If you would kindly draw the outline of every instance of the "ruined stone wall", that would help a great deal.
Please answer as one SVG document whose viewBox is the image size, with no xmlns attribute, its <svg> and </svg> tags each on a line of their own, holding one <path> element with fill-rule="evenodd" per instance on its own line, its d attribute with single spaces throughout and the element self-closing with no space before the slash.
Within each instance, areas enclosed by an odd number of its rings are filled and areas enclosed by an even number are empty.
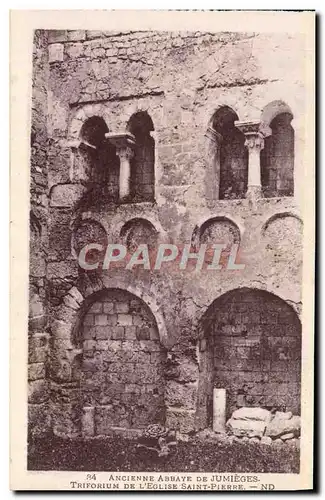
<svg viewBox="0 0 325 500">
<path fill-rule="evenodd" d="M 258 291 L 244 290 L 228 293 L 215 303 L 211 312 L 213 318 L 211 328 L 208 333 L 214 360 L 214 386 L 227 389 L 227 412 L 229 417 L 236 408 L 243 406 L 258 406 L 272 410 L 285 411 L 289 409 L 296 414 L 300 413 L 301 334 L 301 325 L 294 311 L 286 304 L 275 297 Z"/>
<path fill-rule="evenodd" d="M 105 289 L 121 289 L 131 291 L 145 302 L 155 316 L 161 343 L 169 352 L 165 375 L 166 423 L 185 432 L 195 429 L 198 390 L 200 386 L 198 345 L 202 317 L 212 303 L 227 291 L 244 287 L 269 291 L 292 306 L 294 313 L 300 314 L 301 248 L 302 223 L 300 215 L 304 136 L 304 67 L 303 62 L 304 38 L 282 34 L 222 33 L 51 31 L 48 35 L 49 68 L 45 99 L 49 110 L 47 125 L 48 203 L 47 227 L 49 236 L 46 275 L 53 361 L 50 378 L 53 383 L 52 410 L 62 433 L 79 435 L 82 424 L 70 416 L 71 404 L 55 396 L 59 383 L 69 395 L 79 382 L 73 370 L 80 349 L 74 331 L 81 328 L 85 305 L 92 301 L 91 295 Z M 295 133 L 294 154 L 294 191 L 287 196 L 258 198 L 253 202 L 245 198 L 247 152 L 235 150 L 229 171 L 236 179 L 239 195 L 220 195 L 216 187 L 220 181 L 216 169 L 215 148 L 207 134 L 217 110 L 225 106 L 230 108 L 238 121 L 272 123 L 274 106 L 283 110 L 289 107 L 293 116 L 291 123 Z M 137 179 L 147 197 L 145 203 L 137 198 L 121 204 L 100 194 L 90 197 L 87 173 L 89 152 L 80 142 L 85 125 L 90 118 L 99 116 L 110 133 L 130 131 L 130 118 L 140 112 L 149 116 L 153 125 L 150 135 L 154 150 L 154 171 Z M 247 267 L 240 271 L 214 271 L 163 267 L 159 272 L 140 269 L 135 273 L 120 267 L 88 273 L 78 268 L 76 257 L 81 244 L 90 238 L 102 243 L 173 243 L 179 247 L 191 242 L 196 246 L 204 242 L 213 243 L 217 234 L 227 244 L 234 242 L 240 244 L 241 258 Z M 62 404 L 70 404 L 69 410 L 62 417 Z M 65 361 L 66 373 L 61 370 L 60 359 Z M 35 74 L 42 74 L 35 63 Z M 124 324 L 123 335 L 129 335 Z M 35 90 L 43 87 L 35 82 Z M 154 180 L 154 200 L 151 191 Z"/>
<path fill-rule="evenodd" d="M 30 139 L 31 151 L 30 174 L 30 261 L 29 298 L 28 383 L 29 418 L 31 428 L 37 433 L 45 432 L 49 429 L 50 423 L 47 403 L 49 398 L 48 382 L 47 377 L 48 373 L 49 335 L 47 329 L 47 296 L 46 269 L 48 250 L 48 220 L 47 160 L 48 142 L 47 122 L 48 90 L 48 47 L 47 33 L 36 30 L 34 38 L 33 65 L 33 86 L 31 116 L 31 134 Z"/>
<path fill-rule="evenodd" d="M 112 427 L 141 429 L 150 423 L 165 423 L 164 382 L 164 365 L 166 354 L 160 343 L 157 326 L 153 315 L 141 300 L 126 292 L 111 290 L 99 296 L 91 306 L 84 317 L 82 330 L 83 344 L 83 359 L 81 365 L 81 374 L 80 389 L 83 394 L 82 405 L 94 407 L 94 435 L 110 434 Z"/>
</svg>

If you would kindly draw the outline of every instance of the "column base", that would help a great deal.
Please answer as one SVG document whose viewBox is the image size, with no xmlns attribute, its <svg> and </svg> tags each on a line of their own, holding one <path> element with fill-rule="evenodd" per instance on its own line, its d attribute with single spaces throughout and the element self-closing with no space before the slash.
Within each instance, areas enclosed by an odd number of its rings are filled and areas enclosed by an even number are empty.
<svg viewBox="0 0 325 500">
<path fill-rule="evenodd" d="M 263 194 L 261 186 L 248 186 L 246 194 L 246 199 L 252 200 L 256 200 L 262 198 L 263 198 Z"/>
</svg>

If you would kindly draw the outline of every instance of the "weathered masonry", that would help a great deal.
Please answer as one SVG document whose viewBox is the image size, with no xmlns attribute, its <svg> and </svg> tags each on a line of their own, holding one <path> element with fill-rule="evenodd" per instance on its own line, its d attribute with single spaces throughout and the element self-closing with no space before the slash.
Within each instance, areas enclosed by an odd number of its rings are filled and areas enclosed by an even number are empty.
<svg viewBox="0 0 325 500">
<path fill-rule="evenodd" d="M 280 34 L 173 32 L 39 31 L 34 36 L 31 160 L 29 367 L 29 429 L 34 434 L 52 432 L 63 437 L 90 437 L 116 433 L 135 434 L 150 423 L 163 423 L 184 435 L 212 426 L 212 389 L 226 389 L 226 415 L 244 405 L 300 413 L 301 345 L 302 341 L 300 292 L 302 255 L 301 185 L 303 181 L 305 120 L 303 37 Z M 76 257 L 85 244 L 97 242 L 106 247 L 108 243 L 124 243 L 131 251 L 142 242 L 154 249 L 160 243 L 172 243 L 178 246 L 222 243 L 240 245 L 244 270 L 170 272 L 165 269 L 128 271 L 120 265 L 108 270 L 85 271 L 79 267 Z M 104 257 L 94 253 L 89 260 Z"/>
</svg>

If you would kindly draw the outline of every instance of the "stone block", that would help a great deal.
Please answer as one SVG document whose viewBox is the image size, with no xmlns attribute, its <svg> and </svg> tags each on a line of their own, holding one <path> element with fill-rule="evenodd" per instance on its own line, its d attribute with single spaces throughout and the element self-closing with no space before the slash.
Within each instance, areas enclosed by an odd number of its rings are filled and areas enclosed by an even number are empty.
<svg viewBox="0 0 325 500">
<path fill-rule="evenodd" d="M 58 320 L 54 320 L 51 326 L 51 330 L 54 338 L 58 339 L 62 339 L 71 340 L 72 329 L 72 325 L 69 323 L 65 323 L 64 321 Z"/>
<path fill-rule="evenodd" d="M 46 261 L 44 257 L 44 256 L 37 254 L 39 255 L 33 255 L 32 251 L 30 254 L 29 271 L 30 275 L 34 277 L 41 277 L 45 276 L 46 272 Z"/>
<path fill-rule="evenodd" d="M 62 403 L 60 404 L 51 404 L 51 409 L 53 429 L 53 434 L 64 439 L 69 438 L 73 439 L 80 436 L 80 412 L 81 410 L 78 404 L 74 404 L 68 403 L 64 404 Z"/>
<path fill-rule="evenodd" d="M 239 437 L 243 436 L 252 437 L 257 437 L 261 438 L 264 434 L 266 428 L 266 424 L 264 421 L 254 420 L 235 420 L 231 418 L 226 425 L 229 431 L 234 435 Z"/>
<path fill-rule="evenodd" d="M 292 440 L 294 441 L 295 436 L 293 432 L 292 432 L 290 433 L 289 433 L 281 435 L 281 438 L 283 441 Z"/>
<path fill-rule="evenodd" d="M 112 314 L 114 311 L 114 303 L 110 302 L 104 302 L 103 305 L 103 312 L 106 314 Z"/>
<path fill-rule="evenodd" d="M 135 340 L 137 339 L 136 334 L 136 327 L 134 326 L 126 326 L 125 328 L 124 326 L 125 332 L 125 339 L 128 340 Z"/>
<path fill-rule="evenodd" d="M 187 434 L 195 430 L 195 411 L 192 410 L 168 409 L 166 411 L 166 426 L 170 429 L 178 431 L 182 434 Z"/>
<path fill-rule="evenodd" d="M 64 45 L 60 43 L 57 43 L 49 45 L 48 49 L 49 57 L 49 63 L 58 62 L 62 62 L 64 58 Z"/>
<path fill-rule="evenodd" d="M 130 326 L 133 324 L 132 321 L 132 316 L 129 314 L 118 314 L 117 319 L 118 325 L 125 326 Z"/>
<path fill-rule="evenodd" d="M 45 363 L 33 363 L 28 366 L 28 380 L 31 381 L 45 378 Z"/>
<path fill-rule="evenodd" d="M 261 440 L 261 444 L 267 445 L 271 445 L 272 443 L 272 439 L 270 437 L 266 436 L 262 436 Z"/>
<path fill-rule="evenodd" d="M 124 327 L 120 326 L 116 326 L 114 327 L 110 327 L 111 337 L 114 340 L 123 340 L 125 337 L 125 331 Z"/>
<path fill-rule="evenodd" d="M 111 405 L 96 407 L 95 418 L 95 422 L 96 430 L 98 435 L 110 435 L 112 426 L 121 427 L 129 427 L 129 423 L 127 419 L 127 415 L 122 416 L 118 406 Z"/>
<path fill-rule="evenodd" d="M 79 288 L 73 287 L 69 290 L 68 296 L 69 295 L 71 295 L 78 303 L 80 306 L 83 303 L 84 299 L 82 295 L 78 289 Z"/>
<path fill-rule="evenodd" d="M 270 422 L 272 417 L 271 412 L 265 409 L 257 407 L 242 407 L 237 410 L 233 413 L 231 418 L 234 420 L 252 420 L 266 422 L 266 423 Z"/>
<path fill-rule="evenodd" d="M 38 380 L 30 381 L 28 385 L 28 402 L 33 404 L 37 404 L 42 403 L 48 400 L 49 398 L 49 392 L 48 383 L 45 379 L 42 379 Z"/>
<path fill-rule="evenodd" d="M 39 404 L 28 404 L 28 431 L 35 437 L 39 436 L 40 437 L 49 433 L 51 429 L 51 413 L 49 409 L 48 403 L 41 403 Z"/>
<path fill-rule="evenodd" d="M 90 340 L 95 338 L 95 331 L 94 327 L 86 325 L 84 325 L 83 328 L 83 339 L 86 340 Z"/>
<path fill-rule="evenodd" d="M 67 35 L 68 42 L 69 41 L 82 41 L 86 39 L 86 31 L 84 30 L 68 30 Z"/>
<path fill-rule="evenodd" d="M 48 349 L 48 334 L 44 333 L 36 333 L 32 335 L 34 336 L 29 337 L 28 344 L 28 357 L 29 363 L 39 363 L 47 361 Z"/>
<path fill-rule="evenodd" d="M 144 319 L 140 316 L 138 314 L 134 314 L 133 317 L 133 325 L 140 327 L 142 327 L 145 323 Z"/>
<path fill-rule="evenodd" d="M 67 30 L 49 30 L 48 33 L 48 40 L 49 44 L 53 43 L 64 42 L 68 40 L 68 34 Z"/>
<path fill-rule="evenodd" d="M 103 326 L 107 326 L 108 324 L 107 315 L 101 314 L 96 314 L 94 318 L 95 325 Z"/>
<path fill-rule="evenodd" d="M 99 302 L 95 302 L 88 310 L 87 315 L 90 313 L 95 314 L 104 312 L 103 311 L 103 304 Z"/>
<path fill-rule="evenodd" d="M 136 338 L 143 341 L 150 340 L 150 330 L 148 327 L 144 326 L 140 327 L 137 327 L 136 334 Z"/>
<path fill-rule="evenodd" d="M 107 340 L 110 338 L 114 338 L 112 335 L 112 330 L 114 329 L 107 326 L 96 326 L 92 329 L 94 330 L 95 338 L 99 340 Z"/>
<path fill-rule="evenodd" d="M 300 435 L 301 424 L 301 420 L 300 416 L 294 416 L 289 419 L 280 418 L 275 416 L 272 421 L 267 426 L 265 434 L 273 438 L 278 438 L 285 434 L 292 433 L 296 436 Z"/>
<path fill-rule="evenodd" d="M 74 297 L 69 294 L 63 298 L 63 303 L 68 307 L 74 310 L 78 311 L 80 308 L 80 304 L 76 301 Z"/>
<path fill-rule="evenodd" d="M 116 326 L 118 323 L 118 319 L 117 314 L 108 314 L 107 317 L 107 324 L 110 326 Z"/>
<path fill-rule="evenodd" d="M 128 303 L 118 302 L 115 305 L 115 309 L 117 313 L 121 313 L 126 314 L 129 312 L 129 305 Z"/>
<path fill-rule="evenodd" d="M 149 328 L 150 332 L 150 340 L 156 341 L 160 341 L 159 333 L 158 329 L 154 326 Z"/>
<path fill-rule="evenodd" d="M 51 377 L 54 381 L 63 382 L 70 382 L 71 380 L 71 376 L 72 372 L 71 367 L 71 363 L 66 359 L 60 359 L 60 356 L 56 356 L 51 359 L 50 371 L 50 375 Z"/>
<path fill-rule="evenodd" d="M 88 314 L 84 317 L 83 324 L 86 326 L 93 326 L 95 323 L 95 319 L 93 314 L 87 313 Z"/>
<path fill-rule="evenodd" d="M 286 420 L 291 419 L 292 415 L 293 416 L 292 412 L 284 412 L 276 411 L 275 414 L 275 418 L 283 419 Z"/>
<path fill-rule="evenodd" d="M 180 384 L 174 381 L 169 381 L 166 383 L 165 394 L 165 401 L 167 406 L 172 407 L 177 407 L 194 410 L 196 406 L 197 392 L 197 384 Z"/>
<path fill-rule="evenodd" d="M 64 184 L 58 185 L 53 187 L 51 191 L 50 206 L 53 207 L 73 207 L 77 201 L 79 201 L 85 191 L 84 187 L 78 184 Z"/>
<path fill-rule="evenodd" d="M 193 382 L 197 380 L 198 380 L 199 374 L 198 365 L 193 362 L 184 360 L 181 360 L 179 368 L 178 381 L 185 382 Z"/>
</svg>

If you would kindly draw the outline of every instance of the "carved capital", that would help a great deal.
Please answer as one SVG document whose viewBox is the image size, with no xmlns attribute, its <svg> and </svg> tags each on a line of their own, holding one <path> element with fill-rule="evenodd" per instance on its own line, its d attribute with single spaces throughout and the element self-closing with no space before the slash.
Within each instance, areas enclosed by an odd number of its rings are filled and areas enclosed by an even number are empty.
<svg viewBox="0 0 325 500">
<path fill-rule="evenodd" d="M 117 148 L 116 152 L 120 159 L 123 160 L 131 160 L 134 155 L 134 150 L 130 147 L 126 146 L 128 147 L 125 147 Z"/>
<path fill-rule="evenodd" d="M 245 144 L 244 144 L 249 150 L 253 150 L 252 149 L 261 151 L 264 147 L 264 139 L 262 136 L 258 135 L 250 135 L 246 137 Z"/>
<path fill-rule="evenodd" d="M 106 133 L 105 136 L 106 140 L 111 144 L 116 147 L 116 152 L 118 156 L 119 156 L 121 160 L 129 160 L 133 157 L 134 153 L 135 143 L 135 138 L 133 134 L 127 133 Z"/>
<path fill-rule="evenodd" d="M 272 133 L 271 129 L 267 125 L 263 124 L 259 121 L 243 122 L 236 121 L 235 126 L 246 136 L 245 145 L 249 150 L 256 150 L 261 151 L 264 147 L 264 138 Z"/>
</svg>

